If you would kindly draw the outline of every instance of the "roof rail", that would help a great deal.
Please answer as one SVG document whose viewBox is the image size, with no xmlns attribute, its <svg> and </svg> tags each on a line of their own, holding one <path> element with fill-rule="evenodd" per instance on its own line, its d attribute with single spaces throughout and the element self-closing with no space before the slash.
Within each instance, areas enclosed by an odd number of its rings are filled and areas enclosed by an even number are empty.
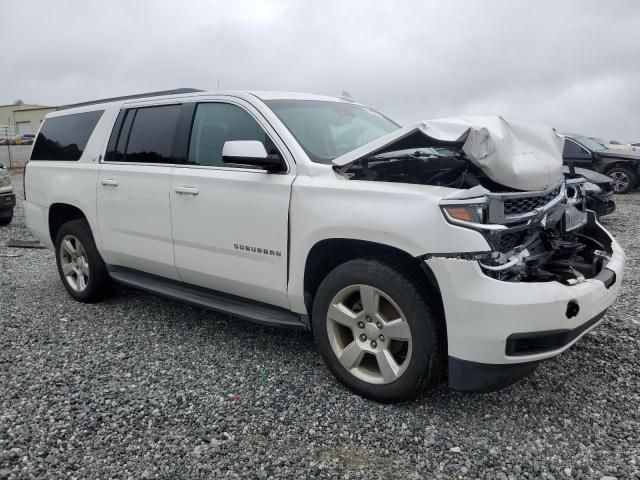
<svg viewBox="0 0 640 480">
<path fill-rule="evenodd" d="M 190 88 L 179 88 L 177 89 L 167 90 L 143 93 L 131 95 L 102 99 L 78 103 L 59 106 L 57 110 L 62 110 L 79 107 L 124 100 L 170 95 L 192 93 L 202 92 L 202 89 Z"/>
</svg>

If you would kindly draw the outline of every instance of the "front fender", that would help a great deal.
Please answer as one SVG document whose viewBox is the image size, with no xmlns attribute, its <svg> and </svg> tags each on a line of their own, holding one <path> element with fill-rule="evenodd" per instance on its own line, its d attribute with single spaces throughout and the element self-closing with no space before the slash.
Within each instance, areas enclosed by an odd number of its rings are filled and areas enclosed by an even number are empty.
<svg viewBox="0 0 640 480">
<path fill-rule="evenodd" d="M 478 232 L 449 224 L 444 218 L 439 207 L 439 200 L 452 190 L 439 187 L 379 182 L 358 181 L 330 178 L 307 178 L 293 183 L 290 212 L 290 259 L 289 296 L 291 308 L 298 313 L 306 313 L 304 302 L 304 272 L 307 258 L 314 245 L 324 240 L 337 238 L 372 242 L 395 248 L 415 257 L 427 254 L 435 254 L 486 251 L 490 248 L 483 236 Z"/>
</svg>

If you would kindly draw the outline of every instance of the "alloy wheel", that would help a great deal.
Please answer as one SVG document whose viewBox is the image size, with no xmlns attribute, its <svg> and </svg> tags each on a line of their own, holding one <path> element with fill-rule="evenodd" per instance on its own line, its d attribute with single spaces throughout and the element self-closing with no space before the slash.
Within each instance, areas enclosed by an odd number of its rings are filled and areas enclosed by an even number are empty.
<svg viewBox="0 0 640 480">
<path fill-rule="evenodd" d="M 66 235 L 63 239 L 60 245 L 60 259 L 61 267 L 65 280 L 72 289 L 77 292 L 82 292 L 87 288 L 90 274 L 88 258 L 85 250 L 78 238 L 72 235 Z"/>
<path fill-rule="evenodd" d="M 403 312 L 388 294 L 370 285 L 359 284 L 347 287 L 338 292 L 331 301 L 327 314 L 327 333 L 332 349 L 338 360 L 346 370 L 362 381 L 373 384 L 386 384 L 397 380 L 406 370 L 410 362 L 412 350 L 412 338 L 411 329 Z"/>
<path fill-rule="evenodd" d="M 626 173 L 619 171 L 613 171 L 609 173 L 609 177 L 613 180 L 613 186 L 614 192 L 619 193 L 617 192 L 625 191 L 628 187 L 630 183 L 630 179 Z"/>
</svg>

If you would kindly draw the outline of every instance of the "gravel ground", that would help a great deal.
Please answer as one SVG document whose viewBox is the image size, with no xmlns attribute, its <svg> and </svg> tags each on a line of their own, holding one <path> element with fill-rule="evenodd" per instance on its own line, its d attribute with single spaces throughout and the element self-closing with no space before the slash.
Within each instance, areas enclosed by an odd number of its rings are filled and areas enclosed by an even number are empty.
<svg viewBox="0 0 640 480">
<path fill-rule="evenodd" d="M 458 394 L 441 387 L 412 402 L 388 406 L 361 399 L 338 385 L 324 366 L 309 334 L 271 329 L 125 288 L 117 297 L 96 305 L 79 304 L 67 295 L 58 279 L 53 256 L 49 251 L 6 248 L 7 239 L 28 237 L 20 204 L 13 224 L 0 230 L 0 478 L 308 478 L 597 478 L 640 478 L 639 304 L 637 298 L 640 269 L 637 242 L 640 235 L 640 193 L 617 198 L 618 212 L 604 220 L 628 253 L 628 265 L 621 295 L 607 315 L 607 321 L 562 356 L 542 364 L 532 376 L 504 391 L 488 394 Z M 14 185 L 21 190 L 22 177 L 14 176 Z"/>
</svg>

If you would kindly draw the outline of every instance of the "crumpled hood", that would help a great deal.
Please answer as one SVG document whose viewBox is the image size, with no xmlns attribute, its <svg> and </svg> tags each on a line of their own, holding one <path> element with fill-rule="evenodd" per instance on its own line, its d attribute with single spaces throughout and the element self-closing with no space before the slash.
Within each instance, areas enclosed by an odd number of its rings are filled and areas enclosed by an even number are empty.
<svg viewBox="0 0 640 480">
<path fill-rule="evenodd" d="M 392 151 L 395 144 L 400 149 L 425 147 L 439 143 L 462 144 L 462 149 L 469 160 L 481 169 L 492 180 L 507 187 L 519 190 L 544 190 L 555 184 L 563 178 L 563 163 L 562 154 L 564 139 L 549 126 L 507 119 L 497 116 L 457 116 L 423 121 L 401 128 L 335 159 L 332 163 L 337 167 L 344 167 L 354 163 L 363 158 L 384 152 Z"/>
</svg>

